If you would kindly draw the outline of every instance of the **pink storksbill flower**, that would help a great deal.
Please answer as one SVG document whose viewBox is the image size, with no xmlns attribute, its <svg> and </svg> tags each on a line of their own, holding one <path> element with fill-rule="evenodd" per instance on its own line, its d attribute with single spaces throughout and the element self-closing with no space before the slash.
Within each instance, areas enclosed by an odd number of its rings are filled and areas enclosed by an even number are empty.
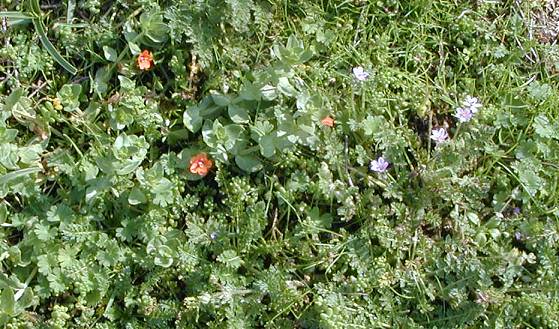
<svg viewBox="0 0 559 329">
<path fill-rule="evenodd" d="M 473 116 L 473 113 L 470 108 L 464 108 L 460 107 L 456 109 L 456 113 L 454 115 L 458 120 L 459 122 L 463 123 L 467 122 L 471 120 Z"/>
<path fill-rule="evenodd" d="M 463 108 L 468 109 L 474 114 L 478 112 L 482 105 L 478 98 L 477 97 L 473 97 L 468 95 L 468 97 L 467 95 L 462 103 Z"/>
<path fill-rule="evenodd" d="M 363 69 L 364 68 L 360 66 L 358 67 L 354 67 L 353 70 L 352 70 L 355 77 L 358 81 L 364 81 L 368 79 L 369 75 L 369 73 Z"/>
<path fill-rule="evenodd" d="M 369 165 L 370 169 L 371 170 L 375 172 L 382 173 L 386 171 L 389 165 L 389 162 L 387 161 L 381 156 L 376 160 L 371 161 L 370 166 Z"/>
<path fill-rule="evenodd" d="M 444 128 L 440 128 L 432 131 L 431 138 L 433 140 L 438 144 L 445 142 L 449 137 L 448 133 L 447 132 Z"/>
</svg>

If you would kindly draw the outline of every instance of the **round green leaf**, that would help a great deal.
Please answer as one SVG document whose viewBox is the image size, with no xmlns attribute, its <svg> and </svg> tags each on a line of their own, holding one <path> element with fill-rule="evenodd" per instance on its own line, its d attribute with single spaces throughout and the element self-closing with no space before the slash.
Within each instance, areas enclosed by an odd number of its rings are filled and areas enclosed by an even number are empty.
<svg viewBox="0 0 559 329">
<path fill-rule="evenodd" d="M 128 197 L 128 200 L 129 204 L 134 205 L 144 203 L 148 200 L 147 199 L 145 195 L 141 190 L 137 188 L 133 188 Z"/>
<path fill-rule="evenodd" d="M 239 168 L 247 172 L 255 172 L 260 171 L 263 167 L 262 163 L 261 162 L 257 157 L 249 155 L 239 155 L 235 156 L 235 161 Z"/>
</svg>

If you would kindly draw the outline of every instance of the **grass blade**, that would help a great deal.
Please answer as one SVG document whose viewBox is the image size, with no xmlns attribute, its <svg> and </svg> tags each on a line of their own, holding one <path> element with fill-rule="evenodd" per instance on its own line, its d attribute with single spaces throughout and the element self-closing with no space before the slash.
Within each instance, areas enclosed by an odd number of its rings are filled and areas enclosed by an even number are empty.
<svg viewBox="0 0 559 329">
<path fill-rule="evenodd" d="M 65 59 L 62 56 L 56 49 L 52 43 L 51 43 L 46 34 L 45 27 L 40 19 L 33 19 L 33 23 L 39 35 L 41 42 L 48 52 L 54 59 L 60 65 L 71 74 L 74 75 L 77 73 L 77 69 L 70 63 Z"/>
<path fill-rule="evenodd" d="M 34 17 L 25 13 L 24 13 L 17 11 L 0 11 L 0 17 L 3 17 L 9 19 L 33 19 Z"/>
<path fill-rule="evenodd" d="M 38 167 L 32 167 L 30 168 L 21 169 L 14 171 L 13 171 L 2 176 L 0 176 L 0 186 L 1 186 L 17 178 L 24 176 L 42 171 L 42 168 Z"/>
</svg>

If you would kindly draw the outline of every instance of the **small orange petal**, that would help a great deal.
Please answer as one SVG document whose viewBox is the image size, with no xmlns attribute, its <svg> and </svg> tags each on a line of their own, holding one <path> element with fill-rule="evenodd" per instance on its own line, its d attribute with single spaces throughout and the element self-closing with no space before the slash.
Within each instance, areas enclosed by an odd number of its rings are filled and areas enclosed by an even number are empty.
<svg viewBox="0 0 559 329">
<path fill-rule="evenodd" d="M 153 55 L 150 51 L 146 50 L 143 51 L 143 52 L 139 54 L 137 59 L 138 67 L 142 70 L 146 70 L 150 69 L 153 65 Z"/>
<path fill-rule="evenodd" d="M 199 174 L 197 175 L 203 176 L 207 175 L 209 171 L 213 166 L 213 161 L 209 159 L 208 160 L 207 154 L 203 153 L 199 153 L 191 158 L 190 163 L 189 171 L 194 174 Z"/>
<path fill-rule="evenodd" d="M 321 122 L 324 126 L 333 127 L 335 123 L 334 119 L 332 117 L 328 116 L 321 120 Z"/>
</svg>

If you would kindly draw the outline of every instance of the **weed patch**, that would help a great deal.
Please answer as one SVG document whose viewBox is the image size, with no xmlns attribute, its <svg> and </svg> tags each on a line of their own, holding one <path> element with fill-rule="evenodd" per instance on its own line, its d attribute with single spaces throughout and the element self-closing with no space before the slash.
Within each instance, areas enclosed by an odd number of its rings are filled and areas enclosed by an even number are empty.
<svg viewBox="0 0 559 329">
<path fill-rule="evenodd" d="M 262 1 L 258 0 L 96 1 L 45 2 L 28 0 L 3 2 L 0 6 L 0 225 L 0 325 L 10 328 L 241 328 L 558 328 L 559 156 L 559 121 L 557 83 L 556 6 L 553 1 Z"/>
</svg>

